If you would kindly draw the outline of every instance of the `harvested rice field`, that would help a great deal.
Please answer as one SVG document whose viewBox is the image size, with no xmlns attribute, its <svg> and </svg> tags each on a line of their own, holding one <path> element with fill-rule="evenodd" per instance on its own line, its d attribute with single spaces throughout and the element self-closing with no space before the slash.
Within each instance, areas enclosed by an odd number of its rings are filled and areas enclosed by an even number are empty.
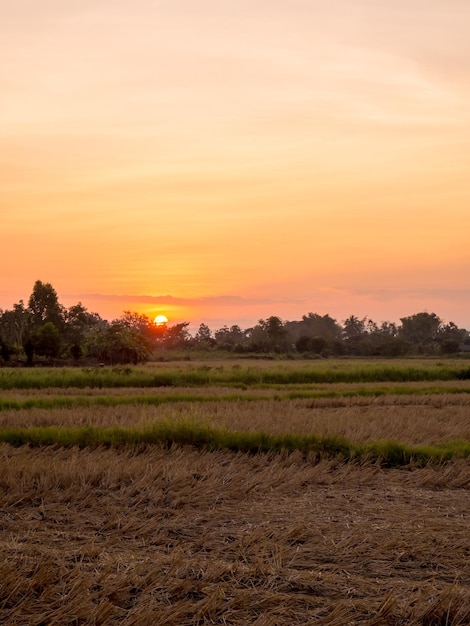
<svg viewBox="0 0 470 626">
<path fill-rule="evenodd" d="M 89 445 L 0 445 L 0 624 L 19 626 L 74 625 L 277 625 L 470 625 L 470 459 L 462 446 L 446 459 L 433 452 L 426 463 L 385 463 L 379 458 L 353 458 L 340 454 L 285 450 L 249 452 L 174 442 L 101 444 L 91 437 Z M 226 380 L 191 385 L 153 386 L 50 387 L 10 388 L 0 391 L 0 432 L 53 428 L 55 434 L 74 427 L 140 429 L 162 423 L 205 424 L 216 432 L 312 435 L 343 438 L 355 444 L 382 442 L 392 445 L 452 447 L 450 442 L 470 442 L 470 381 L 459 379 L 357 382 L 253 384 L 238 388 Z"/>
</svg>

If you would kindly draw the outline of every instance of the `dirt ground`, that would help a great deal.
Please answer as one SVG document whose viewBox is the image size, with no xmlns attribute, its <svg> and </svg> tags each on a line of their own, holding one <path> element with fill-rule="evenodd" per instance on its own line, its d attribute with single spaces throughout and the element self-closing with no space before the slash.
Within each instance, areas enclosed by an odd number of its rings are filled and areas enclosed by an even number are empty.
<svg viewBox="0 0 470 626">
<path fill-rule="evenodd" d="M 470 462 L 459 461 L 438 468 L 385 470 L 373 465 L 357 465 L 307 459 L 299 455 L 248 455 L 225 452 L 210 453 L 186 449 L 147 448 L 120 450 L 89 449 L 81 450 L 12 448 L 0 445 L 0 624 L 14 626 L 89 625 L 236 625 L 281 626 L 294 624 L 459 625 L 470 624 Z"/>
</svg>

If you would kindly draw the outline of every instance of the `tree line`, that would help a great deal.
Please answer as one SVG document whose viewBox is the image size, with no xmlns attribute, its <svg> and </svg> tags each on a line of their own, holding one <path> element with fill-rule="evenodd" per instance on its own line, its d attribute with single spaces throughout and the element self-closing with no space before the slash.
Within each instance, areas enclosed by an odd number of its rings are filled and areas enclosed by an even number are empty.
<svg viewBox="0 0 470 626">
<path fill-rule="evenodd" d="M 239 325 L 225 326 L 214 331 L 202 322 L 193 337 L 188 330 L 189 322 L 158 326 L 147 316 L 126 310 L 121 317 L 110 322 L 101 318 L 99 314 L 90 312 L 80 302 L 68 308 L 60 304 L 56 291 L 51 284 L 37 280 L 26 305 L 22 299 L 9 310 L 0 310 L 0 363 L 5 364 L 24 364 L 30 366 L 37 362 L 49 363 L 92 362 L 111 364 L 145 362 L 161 350 L 187 350 L 222 351 L 243 354 L 271 354 L 300 355 L 305 358 L 337 356 L 367 356 L 392 357 L 412 355 L 453 354 L 470 349 L 470 333 L 452 322 L 446 323 L 434 313 L 421 312 L 400 319 L 400 324 L 389 322 L 377 323 L 370 319 L 352 315 L 340 323 L 330 316 L 310 312 L 297 321 L 284 321 L 277 316 L 261 319 L 252 327 L 243 330 Z"/>
</svg>

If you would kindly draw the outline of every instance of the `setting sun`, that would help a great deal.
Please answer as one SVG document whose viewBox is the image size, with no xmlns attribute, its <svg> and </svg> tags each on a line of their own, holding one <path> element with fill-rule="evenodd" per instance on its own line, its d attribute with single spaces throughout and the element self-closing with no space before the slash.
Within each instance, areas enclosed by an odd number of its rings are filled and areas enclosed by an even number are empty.
<svg viewBox="0 0 470 626">
<path fill-rule="evenodd" d="M 168 322 L 168 318 L 164 315 L 158 314 L 154 319 L 154 324 L 157 326 L 162 326 L 167 324 Z"/>
</svg>

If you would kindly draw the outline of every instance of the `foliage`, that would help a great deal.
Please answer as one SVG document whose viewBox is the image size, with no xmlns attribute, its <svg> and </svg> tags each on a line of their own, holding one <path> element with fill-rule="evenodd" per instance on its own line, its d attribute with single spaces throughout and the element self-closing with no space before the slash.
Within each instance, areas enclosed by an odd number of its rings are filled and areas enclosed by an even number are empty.
<svg viewBox="0 0 470 626">
<path fill-rule="evenodd" d="M 401 319 L 401 325 L 386 321 L 379 324 L 372 320 L 351 315 L 340 324 L 330 316 L 310 312 L 297 321 L 284 321 L 276 315 L 261 319 L 252 328 L 242 329 L 238 325 L 224 326 L 214 332 L 203 322 L 192 337 L 189 331 L 189 321 L 158 326 L 146 315 L 126 310 L 121 317 L 109 323 L 97 314 L 89 312 L 80 302 L 66 310 L 60 303 L 56 292 L 51 284 L 37 280 L 34 285 L 27 308 L 21 299 L 11 310 L 0 311 L 0 361 L 4 363 L 12 362 L 33 365 L 35 356 L 67 360 L 109 363 L 139 363 L 152 358 L 152 355 L 180 351 L 193 351 L 215 351 L 265 355 L 265 358 L 287 357 L 308 358 L 346 356 L 399 357 L 409 355 L 453 354 L 462 350 L 465 344 L 470 342 L 469 332 L 456 326 L 452 321 L 446 324 L 434 313 L 421 312 Z"/>
<path fill-rule="evenodd" d="M 215 332 L 214 337 L 217 347 L 224 350 L 239 352 L 243 352 L 245 347 L 246 347 L 248 331 L 244 331 L 237 325 L 232 325 L 229 329 L 226 325 Z"/>
<path fill-rule="evenodd" d="M 305 314 L 300 321 L 287 322 L 286 327 L 294 342 L 298 340 L 300 336 L 305 336 L 314 337 L 312 336 L 322 337 L 332 342 L 340 339 L 342 335 L 342 328 L 332 317 L 327 314 L 322 316 L 316 313 L 309 312 L 306 316 Z"/>
<path fill-rule="evenodd" d="M 286 326 L 280 318 L 276 316 L 272 316 L 266 319 L 260 319 L 257 325 L 247 332 L 248 348 L 255 352 L 270 352 L 279 353 L 288 352 L 291 348 L 291 342 L 289 337 L 289 333 Z"/>
<path fill-rule="evenodd" d="M 426 346 L 430 346 L 436 342 L 438 338 L 438 334 L 442 324 L 442 320 L 434 313 L 421 312 L 412 316 L 401 318 L 402 325 L 400 331 L 401 336 L 423 350 Z"/>
<path fill-rule="evenodd" d="M 59 304 L 58 297 L 56 292 L 50 283 L 44 283 L 38 279 L 34 285 L 32 294 L 29 299 L 28 306 L 32 322 L 34 328 L 38 328 L 48 322 L 52 323 L 57 329 L 62 329 L 64 323 L 65 311 L 63 306 Z"/>
<path fill-rule="evenodd" d="M 71 350 L 74 354 L 74 358 L 78 358 L 79 355 L 83 354 L 83 345 L 87 335 L 90 330 L 99 326 L 103 326 L 104 322 L 97 313 L 89 313 L 80 301 L 79 303 L 70 307 L 65 314 L 65 339 Z"/>
<path fill-rule="evenodd" d="M 176 348 L 176 349 L 184 347 L 189 344 L 190 335 L 188 330 L 189 322 L 182 322 L 166 328 L 163 335 L 162 341 L 162 345 L 166 348 Z"/>
<path fill-rule="evenodd" d="M 31 318 L 30 313 L 26 308 L 23 301 L 21 299 L 19 303 L 15 304 L 12 310 L 0 311 L 0 337 L 3 342 L 9 349 L 13 353 L 19 351 L 29 338 L 31 325 Z"/>
<path fill-rule="evenodd" d="M 59 355 L 61 344 L 60 334 L 58 328 L 51 322 L 47 322 L 38 328 L 34 336 L 34 348 L 37 354 L 49 357 L 56 357 Z"/>
<path fill-rule="evenodd" d="M 89 334 L 86 345 L 87 353 L 103 363 L 110 364 L 116 364 L 131 363 L 136 364 L 147 360 L 151 349 L 149 340 L 139 329 L 126 323 L 125 321 L 115 320 L 111 324 L 97 329 Z"/>
<path fill-rule="evenodd" d="M 195 336 L 193 341 L 194 345 L 200 348 L 208 348 L 212 347 L 216 345 L 216 341 L 212 334 L 210 329 L 205 323 L 201 323 Z"/>
<path fill-rule="evenodd" d="M 318 355 L 327 356 L 329 352 L 329 348 L 330 342 L 324 337 L 318 336 L 314 336 L 302 335 L 295 343 L 296 350 L 300 353 L 310 353 Z"/>
</svg>

